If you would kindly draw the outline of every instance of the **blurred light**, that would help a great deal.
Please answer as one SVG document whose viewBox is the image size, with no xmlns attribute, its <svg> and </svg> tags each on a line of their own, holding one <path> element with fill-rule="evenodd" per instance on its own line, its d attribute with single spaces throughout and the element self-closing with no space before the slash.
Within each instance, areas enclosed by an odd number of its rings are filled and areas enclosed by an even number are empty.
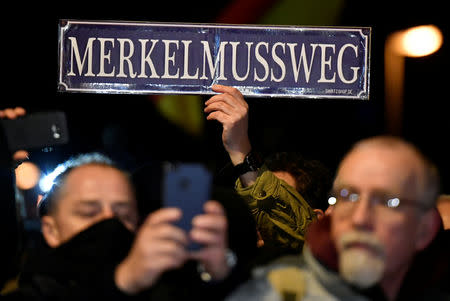
<svg viewBox="0 0 450 301">
<path fill-rule="evenodd" d="M 41 200 L 42 202 L 43 196 L 42 194 L 38 194 L 36 202 L 36 208 L 38 208 L 40 204 Z"/>
<path fill-rule="evenodd" d="M 399 31 L 394 32 L 388 35 L 385 44 L 384 60 L 385 84 L 385 119 L 387 132 L 392 135 L 402 136 L 404 103 L 405 56 L 414 57 L 419 57 L 429 55 L 439 50 L 443 42 L 443 36 L 439 28 L 433 25 L 422 25 Z"/>
<path fill-rule="evenodd" d="M 48 192 L 52 187 L 54 183 L 53 184 L 54 177 L 53 179 L 50 175 L 46 175 L 40 180 L 39 185 L 40 188 L 42 192 Z"/>
<path fill-rule="evenodd" d="M 67 166 L 62 165 L 58 165 L 55 169 L 55 170 L 48 174 L 42 177 L 40 181 L 39 182 L 39 186 L 42 192 L 49 192 L 52 187 L 54 183 L 55 178 L 60 174 L 65 171 L 66 167 Z"/>
<path fill-rule="evenodd" d="M 30 162 L 22 162 L 15 170 L 16 184 L 19 189 L 26 190 L 33 188 L 37 184 L 40 177 L 40 170 L 34 163 Z"/>
<path fill-rule="evenodd" d="M 357 202 L 359 199 L 359 195 L 355 193 L 353 193 L 349 195 L 349 200 L 352 202 Z"/>
<path fill-rule="evenodd" d="M 340 196 L 344 198 L 345 198 L 349 195 L 349 191 L 348 190 L 344 188 L 344 190 L 343 188 L 340 192 Z"/>
<path fill-rule="evenodd" d="M 389 199 L 387 202 L 388 207 L 393 208 L 395 208 L 399 206 L 400 202 L 401 201 L 397 198 L 392 198 L 394 199 Z"/>
<path fill-rule="evenodd" d="M 398 51 L 405 56 L 416 57 L 426 56 L 431 54 L 437 51 L 441 46 L 443 42 L 443 37 L 441 32 L 437 26 L 431 25 L 425 25 L 421 26 L 413 27 L 412 28 L 402 31 L 401 36 L 401 40 Z"/>
<path fill-rule="evenodd" d="M 328 202 L 329 205 L 335 205 L 337 200 L 336 199 L 335 197 L 329 197 Z"/>
</svg>

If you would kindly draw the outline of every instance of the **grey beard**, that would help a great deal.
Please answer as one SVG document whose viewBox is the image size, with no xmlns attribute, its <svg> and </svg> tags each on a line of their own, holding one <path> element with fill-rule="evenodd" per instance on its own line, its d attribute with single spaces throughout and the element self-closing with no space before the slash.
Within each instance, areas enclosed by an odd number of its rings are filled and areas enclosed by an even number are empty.
<svg viewBox="0 0 450 301">
<path fill-rule="evenodd" d="M 381 256 L 377 256 L 365 250 L 352 248 L 345 250 L 339 255 L 339 273 L 346 281 L 359 288 L 367 288 L 376 284 L 381 280 L 385 268 L 385 264 L 384 260 Z"/>
<path fill-rule="evenodd" d="M 355 286 L 361 288 L 366 288 L 374 285 L 381 280 L 385 269 L 385 258 L 383 245 L 371 233 L 356 231 L 352 231 L 352 232 L 344 234 L 339 240 L 337 245 L 339 254 L 339 273 L 346 281 Z M 366 245 L 370 250 L 358 247 L 352 247 L 352 243 L 358 243 Z"/>
</svg>

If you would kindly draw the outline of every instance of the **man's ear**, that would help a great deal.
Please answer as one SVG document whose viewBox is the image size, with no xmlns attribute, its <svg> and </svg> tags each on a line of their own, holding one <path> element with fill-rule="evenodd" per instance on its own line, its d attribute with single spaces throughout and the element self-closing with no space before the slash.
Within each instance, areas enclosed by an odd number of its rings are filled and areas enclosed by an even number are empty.
<svg viewBox="0 0 450 301">
<path fill-rule="evenodd" d="M 59 246 L 61 242 L 60 241 L 59 233 L 54 217 L 50 216 L 43 216 L 41 219 L 41 228 L 43 236 L 47 243 L 50 247 L 54 248 Z"/>
<path fill-rule="evenodd" d="M 317 218 L 320 219 L 324 217 L 325 213 L 324 214 L 323 210 L 316 208 L 312 210 L 316 213 Z"/>
<path fill-rule="evenodd" d="M 440 218 L 439 213 L 436 208 L 432 208 L 422 215 L 420 219 L 417 232 L 416 243 L 416 250 L 420 251 L 426 248 L 430 244 L 437 234 L 441 226 L 441 222 Z"/>
</svg>

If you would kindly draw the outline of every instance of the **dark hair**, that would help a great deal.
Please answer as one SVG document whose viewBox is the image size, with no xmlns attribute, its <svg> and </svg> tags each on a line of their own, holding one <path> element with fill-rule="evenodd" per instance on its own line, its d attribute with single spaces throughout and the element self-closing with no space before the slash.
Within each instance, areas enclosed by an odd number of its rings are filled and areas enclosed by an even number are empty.
<svg viewBox="0 0 450 301">
<path fill-rule="evenodd" d="M 115 168 L 122 171 L 109 157 L 103 154 L 96 152 L 86 153 L 80 154 L 67 160 L 63 163 L 57 166 L 48 176 L 50 181 L 53 179 L 51 188 L 44 196 L 38 205 L 38 213 L 40 217 L 50 214 L 54 208 L 56 199 L 59 197 L 59 193 L 64 185 L 65 180 L 70 172 L 79 167 L 86 165 L 92 164 L 103 165 Z"/>
<path fill-rule="evenodd" d="M 293 176 L 296 182 L 297 190 L 313 209 L 317 209 L 326 210 L 328 206 L 327 198 L 333 182 L 333 174 L 329 168 L 324 165 L 321 161 L 306 158 L 298 152 L 278 152 L 268 156 L 264 162 L 270 171 L 283 171 L 287 172 Z"/>
</svg>

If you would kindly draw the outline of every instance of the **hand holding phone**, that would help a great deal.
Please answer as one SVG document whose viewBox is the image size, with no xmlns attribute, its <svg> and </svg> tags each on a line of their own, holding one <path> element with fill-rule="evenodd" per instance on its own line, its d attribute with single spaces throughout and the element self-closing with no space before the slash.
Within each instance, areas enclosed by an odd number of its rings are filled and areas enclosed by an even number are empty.
<svg viewBox="0 0 450 301">
<path fill-rule="evenodd" d="M 68 142 L 69 138 L 65 113 L 61 111 L 52 111 L 50 112 L 38 112 L 29 114 L 13 119 L 2 119 L 1 123 L 9 150 L 12 153 L 18 150 L 29 150 L 64 144 Z"/>
<path fill-rule="evenodd" d="M 211 174 L 203 165 L 194 163 L 183 163 L 179 164 L 166 164 L 165 171 L 163 197 L 165 207 L 176 207 L 181 209 L 183 213 L 181 220 L 175 224 L 187 232 L 190 232 L 192 218 L 197 215 L 203 213 L 203 204 L 210 198 L 212 178 Z M 192 243 L 188 249 L 193 250 L 200 248 L 198 244 Z"/>
</svg>

